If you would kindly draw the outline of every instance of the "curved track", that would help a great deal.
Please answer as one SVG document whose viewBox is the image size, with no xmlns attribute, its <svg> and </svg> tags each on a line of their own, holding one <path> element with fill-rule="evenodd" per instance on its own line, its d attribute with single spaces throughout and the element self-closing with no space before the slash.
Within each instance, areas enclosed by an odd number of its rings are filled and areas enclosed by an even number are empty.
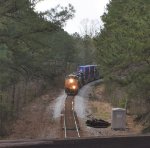
<svg viewBox="0 0 150 148">
<path fill-rule="evenodd" d="M 64 137 L 67 138 L 71 138 L 80 137 L 79 127 L 79 123 L 75 112 L 74 109 L 74 97 L 72 96 L 67 96 L 65 103 L 64 112 L 63 124 L 64 132 Z"/>
</svg>

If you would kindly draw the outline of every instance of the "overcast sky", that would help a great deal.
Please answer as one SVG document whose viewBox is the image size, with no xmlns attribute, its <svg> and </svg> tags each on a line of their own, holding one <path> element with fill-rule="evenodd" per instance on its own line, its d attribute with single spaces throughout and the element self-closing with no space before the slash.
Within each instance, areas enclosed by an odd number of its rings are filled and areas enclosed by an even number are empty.
<svg viewBox="0 0 150 148">
<path fill-rule="evenodd" d="M 64 28 L 67 32 L 73 34 L 71 33 L 77 32 L 81 34 L 84 29 L 84 25 L 87 20 L 88 24 L 94 24 L 96 29 L 98 27 L 103 24 L 102 23 L 100 19 L 100 16 L 104 13 L 106 6 L 106 4 L 110 1 L 108 0 L 44 0 L 37 4 L 36 9 L 39 11 L 44 11 L 53 8 L 57 5 L 59 4 L 62 6 L 67 6 L 68 4 L 69 3 L 73 5 L 76 11 L 75 16 L 72 20 L 69 20 Z"/>
</svg>

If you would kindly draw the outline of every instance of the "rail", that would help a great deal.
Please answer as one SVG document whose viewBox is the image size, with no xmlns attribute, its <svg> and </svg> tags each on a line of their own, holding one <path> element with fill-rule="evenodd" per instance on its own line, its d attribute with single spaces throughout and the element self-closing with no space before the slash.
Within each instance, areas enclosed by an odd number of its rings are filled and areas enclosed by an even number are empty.
<svg viewBox="0 0 150 148">
<path fill-rule="evenodd" d="M 67 96 L 65 103 L 64 112 L 64 136 L 66 138 L 73 138 L 80 137 L 79 126 L 78 120 L 74 110 L 74 97 L 72 96 Z"/>
</svg>

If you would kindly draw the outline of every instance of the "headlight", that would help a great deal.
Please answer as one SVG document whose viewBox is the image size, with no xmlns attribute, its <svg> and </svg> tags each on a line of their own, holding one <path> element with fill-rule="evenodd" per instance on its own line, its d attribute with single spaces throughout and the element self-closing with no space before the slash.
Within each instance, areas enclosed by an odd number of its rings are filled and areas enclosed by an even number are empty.
<svg viewBox="0 0 150 148">
<path fill-rule="evenodd" d="M 69 79 L 69 83 L 73 83 L 75 81 L 73 79 Z"/>
<path fill-rule="evenodd" d="M 76 89 L 76 86 L 74 85 L 73 84 L 72 89 Z"/>
</svg>

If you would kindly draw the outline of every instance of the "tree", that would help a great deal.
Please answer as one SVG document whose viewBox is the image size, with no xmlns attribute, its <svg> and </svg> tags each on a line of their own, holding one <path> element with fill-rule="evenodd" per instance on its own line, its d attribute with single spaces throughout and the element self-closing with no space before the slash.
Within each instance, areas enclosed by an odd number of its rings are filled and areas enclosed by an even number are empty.
<svg viewBox="0 0 150 148">
<path fill-rule="evenodd" d="M 63 27 L 68 19 L 72 19 L 74 16 L 75 11 L 74 7 L 70 4 L 68 4 L 68 7 L 63 7 L 59 5 L 58 5 L 54 8 L 53 8 L 50 10 L 43 13 L 44 14 L 45 14 L 44 16 L 53 23 L 58 26 Z"/>
<path fill-rule="evenodd" d="M 59 69 L 54 65 L 58 62 L 49 63 L 50 60 L 57 60 L 57 56 L 60 55 L 61 58 L 67 60 L 66 55 L 70 54 L 71 51 L 71 55 L 69 60 L 73 60 L 74 54 L 75 54 L 73 42 L 70 36 L 64 32 L 62 28 L 63 24 L 69 19 L 73 17 L 74 9 L 70 4 L 68 8 L 63 8 L 59 11 L 54 9 L 48 12 L 42 13 L 44 14 L 35 12 L 34 8 L 37 2 L 41 0 L 5 0 L 0 0 L 0 72 L 0 112 L 0 137 L 2 132 L 2 131 L 6 126 L 11 117 L 17 116 L 18 111 L 22 108 L 22 106 L 38 94 L 40 94 L 46 84 L 48 85 L 53 81 L 52 78 L 55 74 L 57 77 L 56 69 Z M 52 45 L 52 40 L 56 37 L 55 42 L 58 46 L 59 50 L 57 52 L 54 45 Z M 48 15 L 52 14 L 52 20 L 48 19 Z M 58 36 L 54 36 L 55 33 L 61 34 L 61 38 Z M 34 87 L 31 87 L 31 82 L 34 83 Z M 20 84 L 23 87 L 19 88 Z M 53 15 L 54 11 L 57 12 Z M 65 41 L 61 41 L 62 38 Z M 4 134 L 7 131 L 3 131 Z M 55 67 L 54 71 L 52 69 Z M 9 100 L 6 102 L 7 98 Z M 47 14 L 47 18 L 45 17 Z M 37 88 L 37 90 L 33 90 Z M 29 93 L 31 94 L 29 97 Z"/>
<path fill-rule="evenodd" d="M 150 84 L 150 79 L 149 75 L 150 69 L 149 70 L 150 52 L 150 38 L 149 40 L 150 33 L 149 29 L 150 23 L 150 16 L 148 12 L 150 8 L 150 1 L 144 0 L 127 0 L 125 1 L 111 0 L 107 7 L 108 12 L 103 14 L 102 19 L 104 23 L 104 27 L 99 35 L 95 38 L 97 49 L 97 59 L 98 63 L 102 66 L 105 73 L 112 80 L 110 81 L 114 80 L 128 87 L 128 93 L 132 98 L 144 100 L 148 103 L 150 102 L 150 92 L 148 88 Z M 146 110 L 149 111 L 149 109 Z"/>
<path fill-rule="evenodd" d="M 88 36 L 92 38 L 93 37 L 97 35 L 99 30 L 99 27 L 100 25 L 98 20 L 91 20 L 91 21 L 87 19 L 83 19 L 81 22 L 81 27 L 80 28 L 81 34 L 84 38 L 84 36 Z"/>
</svg>

